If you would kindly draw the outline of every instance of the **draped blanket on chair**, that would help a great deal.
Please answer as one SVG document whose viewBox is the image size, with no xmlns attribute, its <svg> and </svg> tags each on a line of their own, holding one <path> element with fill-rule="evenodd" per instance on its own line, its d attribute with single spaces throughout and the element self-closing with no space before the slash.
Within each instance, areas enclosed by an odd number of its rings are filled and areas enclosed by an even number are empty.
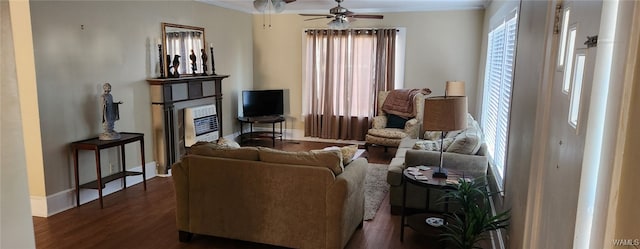
<svg viewBox="0 0 640 249">
<path fill-rule="evenodd" d="M 382 109 L 384 112 L 406 118 L 412 118 L 416 116 L 416 110 L 414 106 L 414 98 L 416 94 L 421 93 L 425 95 L 429 95 L 432 91 L 428 88 L 423 88 L 421 89 L 399 89 L 390 91 L 388 95 L 383 104 Z"/>
</svg>

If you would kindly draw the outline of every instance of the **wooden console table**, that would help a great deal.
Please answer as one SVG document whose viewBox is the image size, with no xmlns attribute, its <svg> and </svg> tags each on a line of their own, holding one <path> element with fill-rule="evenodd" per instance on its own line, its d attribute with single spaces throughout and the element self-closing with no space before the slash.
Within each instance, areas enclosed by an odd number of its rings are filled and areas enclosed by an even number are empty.
<svg viewBox="0 0 640 249">
<path fill-rule="evenodd" d="M 122 178 L 124 183 L 124 188 L 126 188 L 126 176 L 137 175 L 142 174 L 144 187 L 146 191 L 146 175 L 145 164 L 144 141 L 144 134 L 140 133 L 136 133 L 120 132 L 121 138 L 117 140 L 99 140 L 98 137 L 74 142 L 71 143 L 71 148 L 73 153 L 75 180 L 76 198 L 77 206 L 80 206 L 80 196 L 79 191 L 80 187 L 87 188 L 98 188 L 100 207 L 103 208 L 103 201 L 102 188 L 104 188 L 107 182 Z M 100 149 L 119 146 L 121 151 L 122 171 L 112 175 L 103 178 L 101 175 L 101 170 Z M 79 183 L 78 150 L 93 150 L 95 153 L 97 180 L 81 185 Z M 142 165 L 142 172 L 136 172 L 126 171 L 125 149 L 124 144 L 135 142 L 140 141 L 140 149 Z"/>
<path fill-rule="evenodd" d="M 152 103 L 153 129 L 161 132 L 154 132 L 155 151 L 158 158 L 156 159 L 160 167 L 160 171 L 167 173 L 171 166 L 182 153 L 185 149 L 184 142 L 183 126 L 179 125 L 184 122 L 178 119 L 184 115 L 180 112 L 186 107 L 215 103 L 218 122 L 218 127 L 219 137 L 223 137 L 222 106 L 222 80 L 230 76 L 228 75 L 208 75 L 206 76 L 185 76 L 177 78 L 160 78 L 146 79 L 150 86 Z"/>
</svg>

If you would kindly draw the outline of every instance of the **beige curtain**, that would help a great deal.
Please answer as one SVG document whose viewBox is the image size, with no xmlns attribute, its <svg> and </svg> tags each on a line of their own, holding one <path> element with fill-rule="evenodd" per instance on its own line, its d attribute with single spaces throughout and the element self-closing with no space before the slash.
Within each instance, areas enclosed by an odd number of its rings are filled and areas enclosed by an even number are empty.
<svg viewBox="0 0 640 249">
<path fill-rule="evenodd" d="M 167 54 L 166 63 L 170 66 L 175 58 L 175 55 L 182 55 L 183 58 L 178 58 L 179 64 L 178 70 L 179 74 L 190 74 L 193 72 L 192 65 L 192 61 L 189 57 L 192 51 L 197 56 L 195 61 L 200 67 L 200 68 L 195 67 L 195 71 L 201 71 L 201 66 L 198 60 L 202 54 L 204 41 L 203 40 L 202 32 L 198 31 L 175 31 L 166 33 L 166 50 Z"/>
<path fill-rule="evenodd" d="M 378 91 L 392 89 L 394 84 L 395 52 L 395 45 L 396 29 L 386 29 L 374 30 L 306 30 L 306 58 L 304 67 L 303 106 L 305 121 L 305 136 L 333 139 L 358 140 L 363 140 L 369 126 L 369 121 L 375 111 L 375 100 Z"/>
<path fill-rule="evenodd" d="M 375 96 L 373 107 L 377 107 L 378 93 L 381 91 L 388 91 L 394 89 L 395 71 L 396 57 L 395 59 L 396 47 L 396 37 L 397 29 L 383 29 L 376 32 L 377 45 L 378 43 L 376 54 L 380 58 L 377 62 L 375 68 L 376 76 L 376 80 L 375 84 L 376 88 L 374 92 Z M 377 108 L 372 108 L 373 112 L 372 116 L 377 116 Z"/>
</svg>

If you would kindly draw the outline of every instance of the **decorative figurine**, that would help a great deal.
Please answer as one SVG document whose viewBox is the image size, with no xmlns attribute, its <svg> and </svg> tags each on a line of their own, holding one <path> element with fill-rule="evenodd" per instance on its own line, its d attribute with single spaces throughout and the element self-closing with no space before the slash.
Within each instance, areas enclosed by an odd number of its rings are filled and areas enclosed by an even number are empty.
<svg viewBox="0 0 640 249">
<path fill-rule="evenodd" d="M 201 50 L 201 57 L 202 61 L 203 73 L 200 75 L 206 76 L 207 74 L 207 63 L 208 57 L 206 53 L 204 48 L 202 49 Z"/>
<path fill-rule="evenodd" d="M 175 55 L 171 66 L 169 68 L 169 73 L 170 77 L 177 78 L 180 76 L 178 69 L 179 69 L 180 61 L 180 55 Z M 172 69 L 174 70 L 171 70 Z"/>
<path fill-rule="evenodd" d="M 196 64 L 197 56 L 195 54 L 193 49 L 191 49 L 190 60 L 191 60 L 191 64 L 192 74 L 195 75 L 196 75 L 196 71 L 197 69 Z"/>
<path fill-rule="evenodd" d="M 171 59 L 170 54 L 169 56 L 167 53 L 165 62 L 166 64 L 167 76 L 168 78 L 172 78 L 173 76 L 173 74 L 171 70 L 172 66 L 171 63 Z"/>
<path fill-rule="evenodd" d="M 104 83 L 103 88 L 104 92 L 101 97 L 102 99 L 102 121 L 104 132 L 99 135 L 99 140 L 115 140 L 120 139 L 120 134 L 114 130 L 114 124 L 116 120 L 119 120 L 119 110 L 118 105 L 124 103 L 120 101 L 118 102 L 114 102 L 111 93 L 111 85 L 108 83 Z"/>
</svg>

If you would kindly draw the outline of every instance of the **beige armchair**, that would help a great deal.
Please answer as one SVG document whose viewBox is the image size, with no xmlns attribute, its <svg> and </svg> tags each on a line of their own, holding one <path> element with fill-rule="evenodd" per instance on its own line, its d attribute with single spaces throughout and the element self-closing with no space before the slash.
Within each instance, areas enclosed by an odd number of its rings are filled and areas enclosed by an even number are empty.
<svg viewBox="0 0 640 249">
<path fill-rule="evenodd" d="M 384 111 L 382 110 L 383 104 L 389 93 L 389 91 L 381 91 L 378 96 L 378 101 L 377 106 L 378 114 L 373 119 L 372 128 L 368 130 L 365 139 L 365 149 L 372 145 L 384 146 L 386 152 L 388 147 L 398 147 L 402 139 L 406 137 L 417 138 L 421 132 L 425 95 L 420 93 L 416 94 L 414 100 L 414 107 L 416 111 L 416 116 L 406 121 L 406 122 L 403 128 L 388 128 L 389 115 Z"/>
</svg>

